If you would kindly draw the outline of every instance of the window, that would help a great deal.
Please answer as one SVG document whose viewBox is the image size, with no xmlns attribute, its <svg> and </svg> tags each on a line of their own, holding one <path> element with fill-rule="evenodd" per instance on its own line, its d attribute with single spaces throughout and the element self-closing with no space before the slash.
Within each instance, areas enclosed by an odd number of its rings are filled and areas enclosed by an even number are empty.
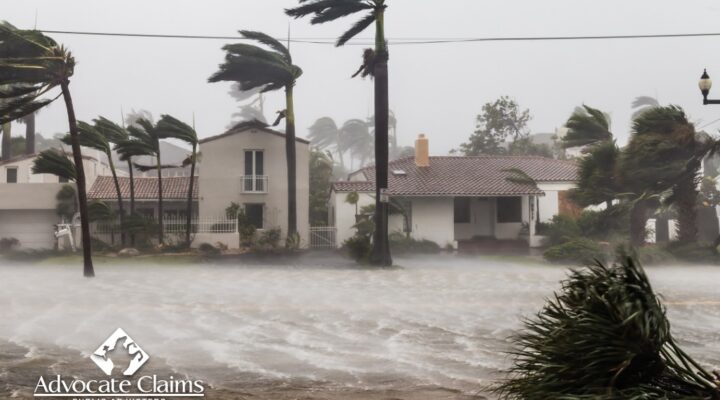
<svg viewBox="0 0 720 400">
<path fill-rule="evenodd" d="M 264 163 L 264 152 L 261 150 L 246 150 L 244 155 L 245 167 L 244 191 L 249 192 L 265 192 Z"/>
<path fill-rule="evenodd" d="M 263 220 L 264 204 L 245 204 L 245 213 L 248 223 L 254 226 L 258 229 L 263 229 Z"/>
<path fill-rule="evenodd" d="M 471 198 L 465 197 L 455 197 L 454 200 L 454 223 L 470 223 L 470 218 L 471 213 L 470 209 L 471 203 Z"/>
<path fill-rule="evenodd" d="M 7 168 L 6 171 L 6 182 L 9 183 L 17 183 L 18 172 L 17 168 Z"/>
<path fill-rule="evenodd" d="M 497 223 L 522 223 L 522 197 L 501 197 L 497 199 Z"/>
</svg>

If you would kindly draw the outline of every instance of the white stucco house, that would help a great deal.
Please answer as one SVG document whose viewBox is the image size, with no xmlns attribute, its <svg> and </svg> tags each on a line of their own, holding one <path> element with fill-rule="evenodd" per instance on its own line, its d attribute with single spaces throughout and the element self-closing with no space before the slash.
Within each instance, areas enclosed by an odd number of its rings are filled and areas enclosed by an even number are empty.
<svg viewBox="0 0 720 400">
<path fill-rule="evenodd" d="M 240 123 L 223 134 L 206 138 L 201 140 L 202 157 L 200 161 L 199 193 L 198 202 L 200 220 L 225 217 L 225 209 L 233 203 L 240 205 L 250 221 L 260 230 L 279 228 L 284 242 L 287 233 L 288 212 L 287 166 L 285 144 L 285 134 L 271 129 L 258 121 Z M 296 179 L 297 225 L 301 240 L 301 246 L 307 246 L 309 235 L 309 160 L 310 154 L 309 141 L 296 137 Z M 237 246 L 237 239 L 225 234 L 202 233 L 197 235 L 195 243 L 212 243 L 221 242 L 231 247 Z"/>
<path fill-rule="evenodd" d="M 38 154 L 32 154 L 15 157 L 0 163 L 0 238 L 14 238 L 18 240 L 20 248 L 33 249 L 42 249 L 53 248 L 55 243 L 54 226 L 61 221 L 56 212 L 57 201 L 56 196 L 62 187 L 68 184 L 54 175 L 32 173 L 32 165 Z M 99 176 L 111 174 L 108 164 L 101 161 L 95 151 L 84 151 L 83 162 L 87 184 L 90 188 Z M 68 153 L 69 158 L 73 157 Z"/>
<path fill-rule="evenodd" d="M 541 246 L 541 241 L 535 234 L 536 221 L 545 222 L 560 213 L 575 213 L 579 210 L 566 199 L 567 191 L 575 186 L 577 178 L 577 166 L 575 162 L 532 156 L 481 156 L 475 157 L 453 156 L 429 156 L 427 139 L 422 136 L 416 142 L 416 156 L 390 162 L 388 195 L 392 201 L 402 204 L 408 216 L 407 220 L 401 215 L 390 215 L 390 231 L 410 231 L 412 238 L 430 240 L 441 246 L 450 245 L 457 248 L 459 243 L 484 238 L 499 240 L 525 240 L 532 247 Z M 336 182 L 332 185 L 329 201 L 329 222 L 336 227 L 338 247 L 355 233 L 355 206 L 346 202 L 347 194 L 354 192 L 359 194 L 359 208 L 375 202 L 375 167 L 367 167 L 350 174 L 347 181 Z M 536 183 L 515 179 L 519 174 L 512 169 L 521 170 Z"/>
</svg>

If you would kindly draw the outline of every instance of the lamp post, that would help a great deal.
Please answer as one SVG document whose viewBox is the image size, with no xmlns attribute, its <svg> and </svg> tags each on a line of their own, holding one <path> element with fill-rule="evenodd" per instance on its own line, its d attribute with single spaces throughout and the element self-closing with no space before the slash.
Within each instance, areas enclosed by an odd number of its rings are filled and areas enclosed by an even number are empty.
<svg viewBox="0 0 720 400">
<path fill-rule="evenodd" d="M 703 96 L 703 105 L 714 104 L 720 104 L 720 100 L 716 100 L 708 99 L 709 92 L 712 87 L 712 81 L 706 71 L 705 69 L 701 77 L 698 85 L 700 89 Z"/>
</svg>

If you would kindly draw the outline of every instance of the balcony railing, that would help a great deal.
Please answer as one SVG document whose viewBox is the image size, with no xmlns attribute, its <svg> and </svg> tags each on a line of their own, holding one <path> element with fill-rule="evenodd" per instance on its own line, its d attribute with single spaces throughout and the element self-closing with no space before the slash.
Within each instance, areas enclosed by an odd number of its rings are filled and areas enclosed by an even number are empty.
<svg viewBox="0 0 720 400">
<path fill-rule="evenodd" d="M 247 175 L 242 177 L 241 176 L 242 184 L 242 193 L 267 193 L 268 189 L 268 177 L 259 175 Z"/>
</svg>

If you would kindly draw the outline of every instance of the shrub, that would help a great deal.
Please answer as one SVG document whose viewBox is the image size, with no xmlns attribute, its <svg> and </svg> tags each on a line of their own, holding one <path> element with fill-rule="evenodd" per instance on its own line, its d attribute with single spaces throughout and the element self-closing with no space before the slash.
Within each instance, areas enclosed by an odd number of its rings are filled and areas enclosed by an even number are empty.
<svg viewBox="0 0 720 400">
<path fill-rule="evenodd" d="M 581 231 L 576 221 L 572 217 L 564 215 L 555 215 L 549 223 L 542 224 L 540 231 L 543 235 L 548 237 L 547 245 L 556 246 L 578 237 L 581 236 Z"/>
<path fill-rule="evenodd" d="M 254 245 L 254 250 L 265 251 L 269 251 L 276 250 L 279 246 L 280 241 L 281 237 L 281 233 L 280 229 L 270 229 L 264 231 L 260 233 Z"/>
<path fill-rule="evenodd" d="M 562 283 L 561 290 L 549 299 L 537 316 L 525 322 L 523 331 L 513 338 L 515 359 L 508 379 L 494 389 L 501 399 L 716 399 L 720 394 L 715 377 L 680 349 L 672 335 L 664 307 L 653 290 L 644 271 L 635 260 L 626 257 L 620 265 L 607 266 L 599 264 L 574 271 Z"/>
<path fill-rule="evenodd" d="M 628 237 L 630 224 L 628 208 L 624 205 L 614 205 L 608 209 L 597 211 L 593 211 L 587 210 L 582 212 L 576 222 L 581 232 L 582 236 L 592 238 L 603 240 L 616 236 Z"/>
<path fill-rule="evenodd" d="M 664 248 L 660 246 L 656 245 L 648 245 L 640 247 L 636 250 L 637 256 L 640 262 L 646 265 L 658 264 L 667 263 L 675 261 L 675 256 Z"/>
<path fill-rule="evenodd" d="M 432 241 L 423 239 L 422 240 L 418 240 L 406 237 L 403 233 L 395 232 L 389 236 L 391 250 L 394 252 L 403 253 L 410 253 L 408 252 L 426 254 L 438 253 L 441 251 L 441 247 L 436 243 Z"/>
<path fill-rule="evenodd" d="M 198 250 L 204 255 L 212 256 L 213 255 L 218 255 L 220 254 L 220 250 L 211 244 L 207 243 L 203 243 L 199 245 Z"/>
<path fill-rule="evenodd" d="M 18 247 L 20 244 L 19 240 L 13 237 L 9 238 L 0 238 L 0 253 L 9 251 L 16 247 Z"/>
<path fill-rule="evenodd" d="M 717 249 L 710 244 L 704 243 L 692 243 L 684 244 L 676 242 L 673 242 L 667 245 L 666 250 L 679 260 L 696 263 L 708 263 L 715 264 L 720 262 L 720 256 Z"/>
<path fill-rule="evenodd" d="M 358 262 L 368 262 L 371 250 L 371 242 L 369 237 L 366 236 L 356 235 L 346 240 L 343 244 L 343 248 L 347 251 L 349 256 L 353 259 Z"/>
<path fill-rule="evenodd" d="M 588 239 L 578 238 L 566 242 L 562 244 L 551 247 L 544 252 L 543 256 L 547 261 L 555 263 L 582 263 L 586 264 L 593 263 L 597 260 L 603 261 L 607 259 L 607 254 L 596 242 Z"/>
</svg>

